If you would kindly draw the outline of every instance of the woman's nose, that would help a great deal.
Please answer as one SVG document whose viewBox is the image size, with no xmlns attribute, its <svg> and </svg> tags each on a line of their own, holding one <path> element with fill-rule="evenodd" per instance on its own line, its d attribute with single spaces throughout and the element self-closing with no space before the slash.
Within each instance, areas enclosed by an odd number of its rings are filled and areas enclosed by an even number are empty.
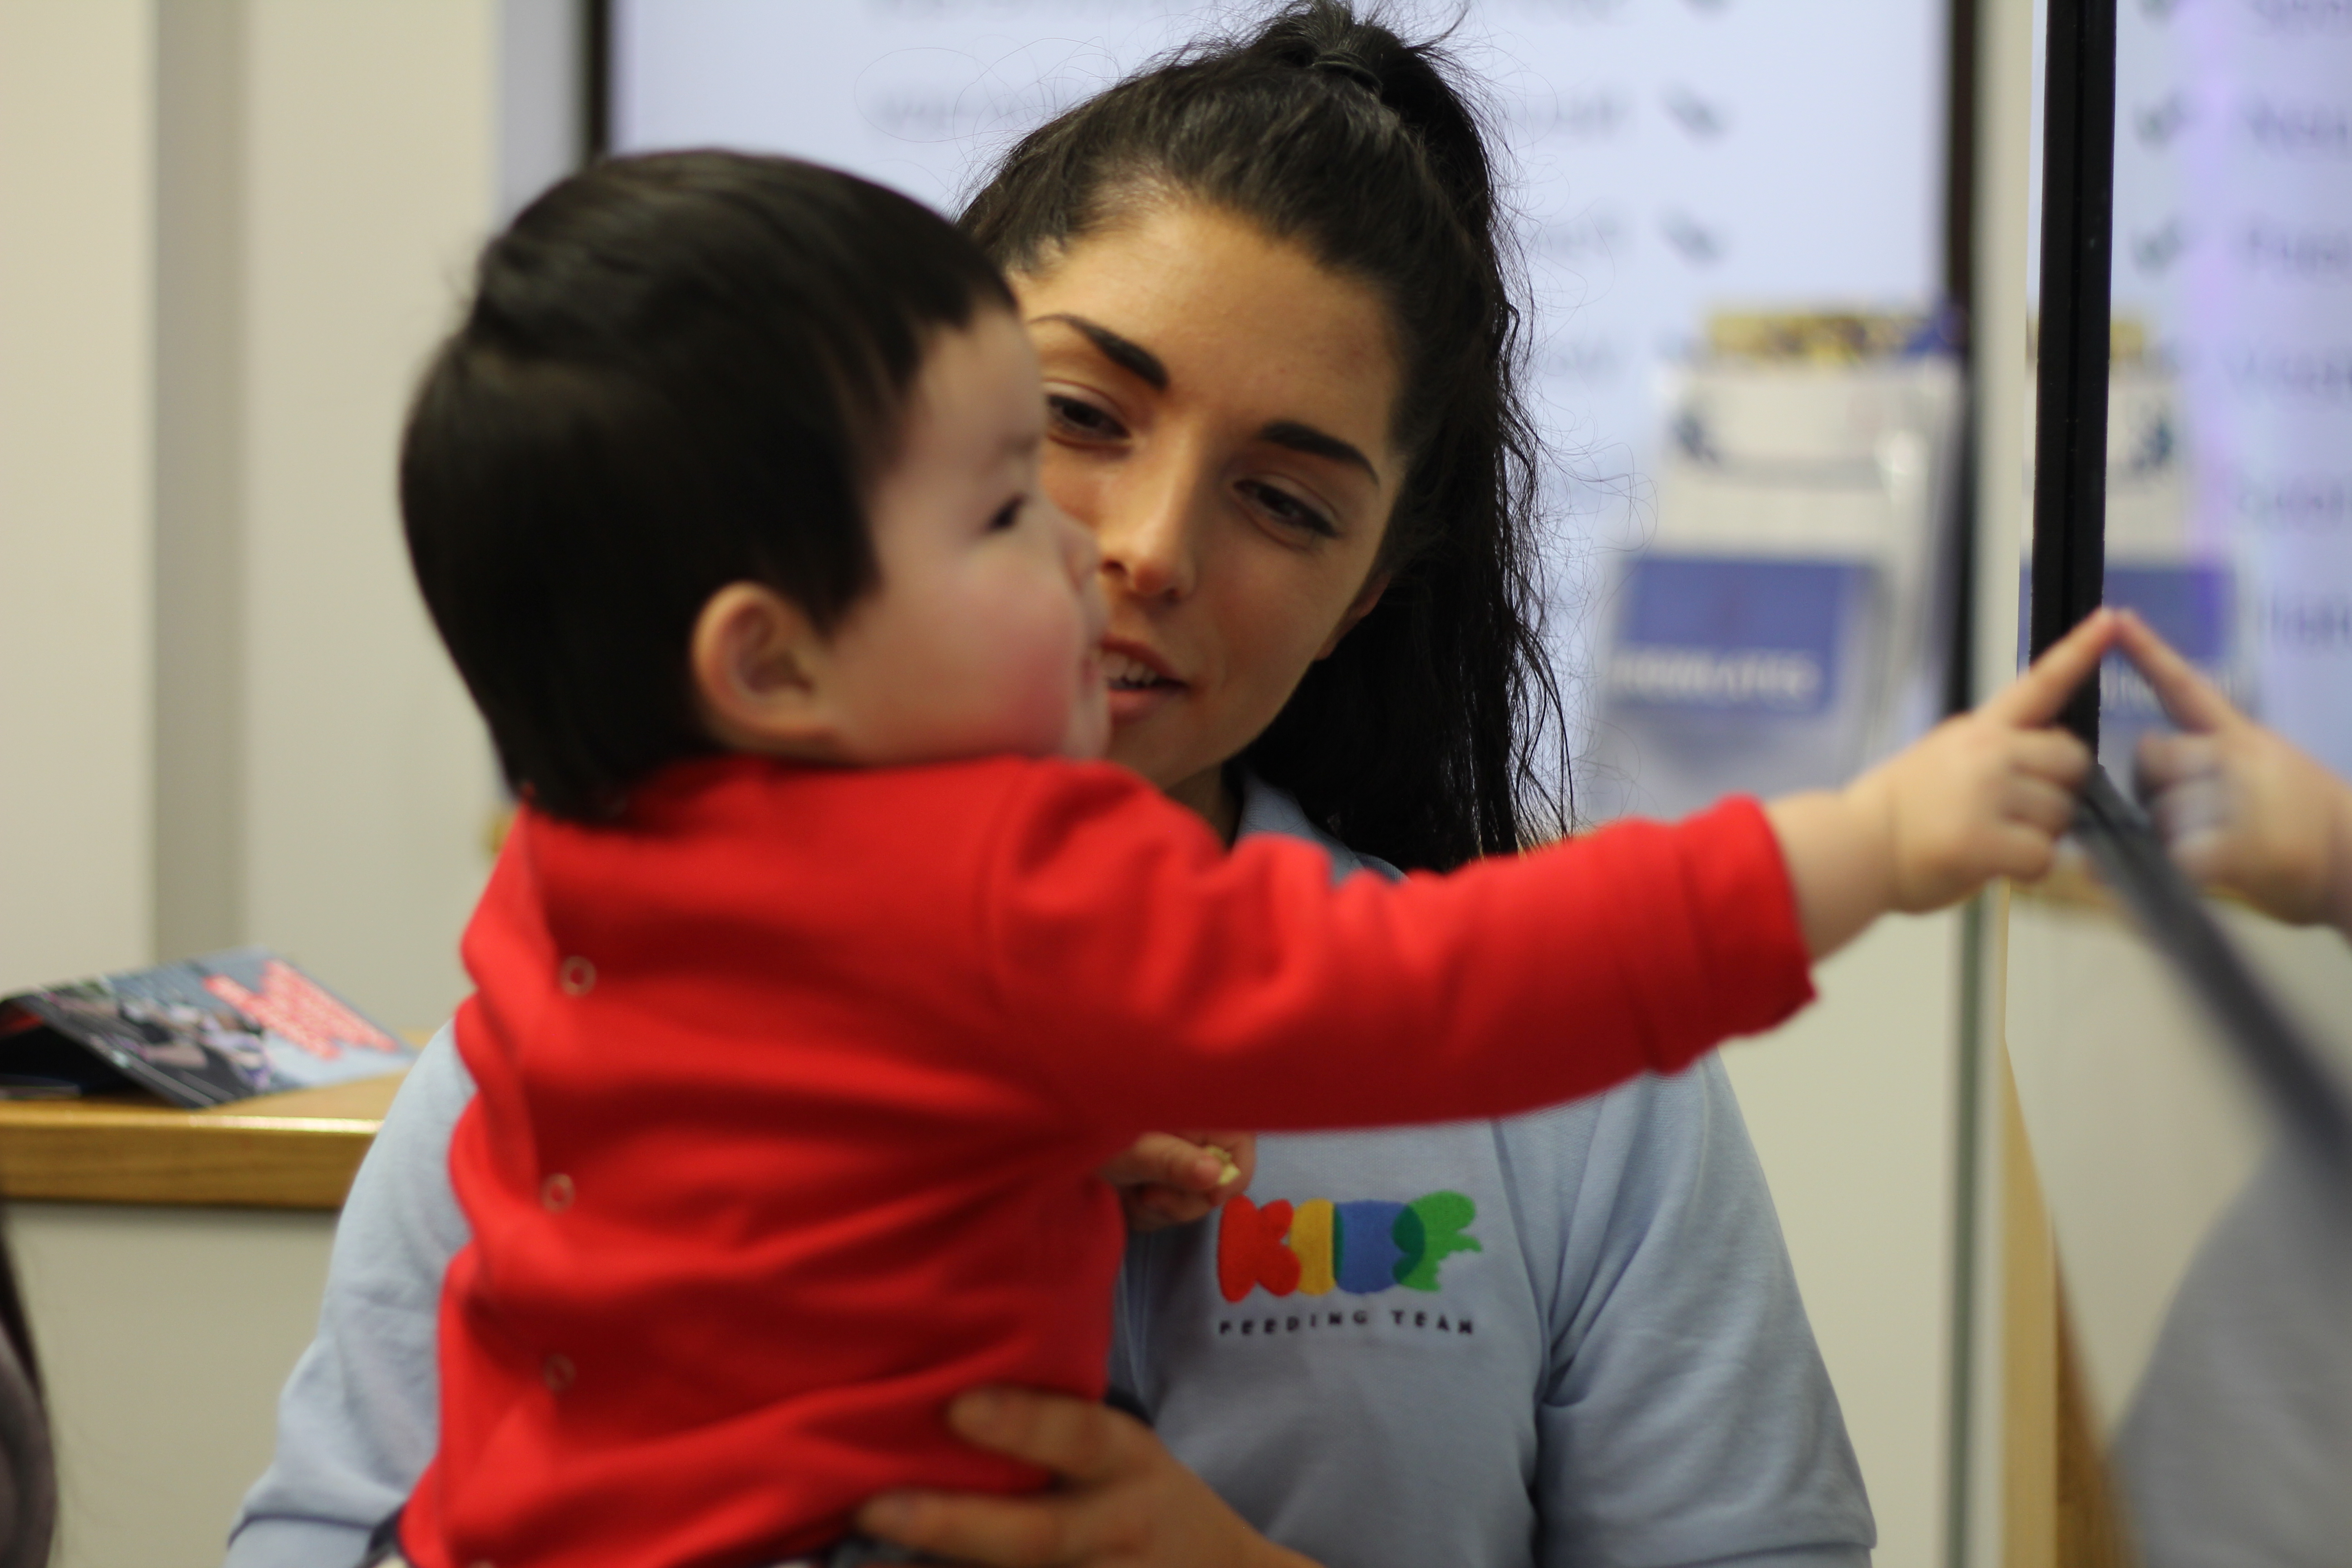
<svg viewBox="0 0 2352 1568">
<path fill-rule="evenodd" d="M 1153 471 L 1131 472 L 1107 500 L 1095 529 L 1104 569 L 1136 597 L 1148 600 L 1181 600 L 1192 595 L 1198 579 L 1197 515 L 1200 487 L 1187 464 L 1171 464 Z"/>
</svg>

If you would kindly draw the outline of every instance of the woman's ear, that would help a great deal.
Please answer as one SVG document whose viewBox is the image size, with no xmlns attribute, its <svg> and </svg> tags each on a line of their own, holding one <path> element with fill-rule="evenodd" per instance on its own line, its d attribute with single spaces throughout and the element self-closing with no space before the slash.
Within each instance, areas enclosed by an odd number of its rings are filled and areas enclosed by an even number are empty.
<svg viewBox="0 0 2352 1568">
<path fill-rule="evenodd" d="M 803 610 L 772 587 L 748 581 L 730 584 L 713 594 L 698 616 L 690 637 L 689 668 L 698 710 L 713 738 L 732 750 L 828 761 L 838 752 L 839 729 L 826 641 Z"/>
<path fill-rule="evenodd" d="M 1327 658 L 1332 654 L 1344 637 L 1376 606 L 1392 579 L 1392 573 L 1382 571 L 1371 574 L 1314 658 L 1317 661 Z"/>
</svg>

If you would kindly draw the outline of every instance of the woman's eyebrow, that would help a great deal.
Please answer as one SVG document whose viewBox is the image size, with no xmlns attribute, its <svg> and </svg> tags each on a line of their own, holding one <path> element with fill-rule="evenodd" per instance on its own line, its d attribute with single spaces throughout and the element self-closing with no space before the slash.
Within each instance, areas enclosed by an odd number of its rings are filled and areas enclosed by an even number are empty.
<svg viewBox="0 0 2352 1568">
<path fill-rule="evenodd" d="M 1071 326 L 1084 335 L 1103 355 L 1160 392 L 1167 390 L 1171 380 L 1164 363 L 1149 350 L 1092 321 L 1072 313 L 1057 312 L 1031 319 L 1033 323 L 1055 321 Z"/>
<path fill-rule="evenodd" d="M 1359 447 L 1340 438 L 1304 424 L 1284 420 L 1272 423 L 1259 429 L 1258 439 L 1308 455 L 1339 461 L 1360 468 L 1378 486 L 1381 479 L 1371 461 Z"/>
<path fill-rule="evenodd" d="M 1085 317 L 1066 311 L 1032 318 L 1032 324 L 1054 321 L 1069 326 L 1083 334 L 1104 356 L 1159 391 L 1166 391 L 1171 382 L 1165 364 L 1148 349 Z M 1270 444 L 1355 467 L 1379 486 L 1380 475 L 1369 458 L 1356 446 L 1335 436 L 1297 421 L 1277 420 L 1260 428 L 1258 438 Z"/>
</svg>

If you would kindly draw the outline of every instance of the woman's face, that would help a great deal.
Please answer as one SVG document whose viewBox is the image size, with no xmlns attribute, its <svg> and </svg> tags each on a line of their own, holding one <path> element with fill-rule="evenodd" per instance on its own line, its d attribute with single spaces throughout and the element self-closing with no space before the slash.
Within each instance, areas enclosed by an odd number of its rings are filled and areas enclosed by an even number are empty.
<svg viewBox="0 0 2352 1568">
<path fill-rule="evenodd" d="M 1220 768 L 1268 726 L 1304 675 L 1375 602 L 1383 584 L 1372 571 L 1405 467 L 1389 437 L 1399 378 L 1385 307 L 1366 284 L 1320 268 L 1306 253 L 1217 208 L 1166 203 L 1076 244 L 1013 284 L 1041 361 L 1048 405 L 1043 480 L 1054 500 L 1096 534 L 1110 614 L 1104 645 L 1113 726 L 1109 752 L 1231 834 L 1236 805 L 1222 786 Z"/>
</svg>

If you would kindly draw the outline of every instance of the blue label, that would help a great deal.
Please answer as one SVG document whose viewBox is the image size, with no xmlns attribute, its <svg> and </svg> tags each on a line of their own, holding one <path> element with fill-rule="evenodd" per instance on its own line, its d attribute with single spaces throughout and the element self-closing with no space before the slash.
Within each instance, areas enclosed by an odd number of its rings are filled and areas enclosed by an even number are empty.
<svg viewBox="0 0 2352 1568">
<path fill-rule="evenodd" d="M 1869 577 L 1869 567 L 1851 563 L 1738 557 L 1648 555 L 1635 561 L 1625 586 L 1626 603 L 1608 674 L 1608 694 L 1616 704 L 1632 708 L 1810 716 L 1825 711 L 1837 695 L 1840 646 Z"/>
</svg>

